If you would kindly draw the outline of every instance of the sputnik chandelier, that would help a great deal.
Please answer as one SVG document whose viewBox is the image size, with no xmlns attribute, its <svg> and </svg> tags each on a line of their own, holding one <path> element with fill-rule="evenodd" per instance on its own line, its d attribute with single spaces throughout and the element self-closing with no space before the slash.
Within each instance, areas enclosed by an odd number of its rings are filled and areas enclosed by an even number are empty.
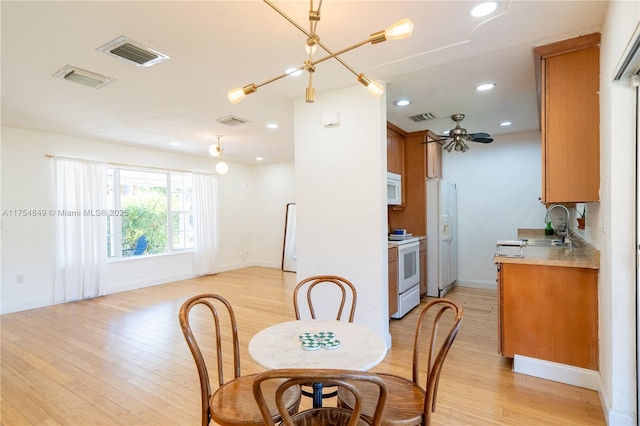
<svg viewBox="0 0 640 426">
<path fill-rule="evenodd" d="M 308 71 L 308 86 L 306 90 L 306 102 L 314 102 L 315 94 L 312 78 L 316 69 L 316 65 L 329 59 L 334 58 L 356 76 L 358 81 L 368 89 L 371 94 L 377 97 L 381 96 L 385 90 L 380 84 L 369 79 L 362 73 L 358 73 L 341 59 L 340 55 L 368 43 L 375 44 L 388 40 L 408 38 L 411 34 L 413 29 L 413 23 L 408 19 L 403 19 L 383 30 L 372 34 L 366 40 L 338 51 L 333 51 L 321 42 L 316 30 L 320 17 L 320 11 L 322 4 L 322 0 L 319 1 L 317 9 L 314 10 L 313 0 L 310 0 L 309 21 L 309 31 L 306 30 L 268 0 L 262 0 L 268 5 L 307 36 L 305 48 L 308 56 L 303 65 L 296 69 L 288 71 L 259 84 L 250 84 L 243 87 L 230 90 L 227 95 L 228 99 L 231 103 L 239 103 L 246 95 L 256 92 L 258 88 L 265 85 L 302 70 Z M 312 59 L 319 45 L 328 54 L 318 59 Z"/>
</svg>

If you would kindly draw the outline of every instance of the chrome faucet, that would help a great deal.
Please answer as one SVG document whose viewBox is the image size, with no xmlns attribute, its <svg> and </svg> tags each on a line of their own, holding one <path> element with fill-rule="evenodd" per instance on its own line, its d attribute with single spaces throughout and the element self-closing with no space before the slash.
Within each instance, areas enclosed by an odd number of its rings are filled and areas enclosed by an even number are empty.
<svg viewBox="0 0 640 426">
<path fill-rule="evenodd" d="M 562 236 L 563 241 L 564 243 L 565 238 L 568 234 L 568 228 L 569 218 L 570 214 L 568 208 L 563 205 L 559 204 L 553 204 L 547 209 L 545 217 L 545 223 L 548 223 L 550 220 L 550 214 L 553 209 L 557 207 L 563 208 L 566 214 L 566 219 L 562 229 L 557 232 L 558 235 Z"/>
</svg>

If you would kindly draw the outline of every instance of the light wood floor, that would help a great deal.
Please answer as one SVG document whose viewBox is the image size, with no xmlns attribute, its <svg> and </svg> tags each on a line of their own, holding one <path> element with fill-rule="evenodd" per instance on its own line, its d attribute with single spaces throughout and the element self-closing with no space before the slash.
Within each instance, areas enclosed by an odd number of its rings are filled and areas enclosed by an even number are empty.
<svg viewBox="0 0 640 426">
<path fill-rule="evenodd" d="M 248 340 L 256 332 L 269 325 L 294 318 L 291 295 L 296 275 L 267 268 L 253 267 L 201 278 L 188 280 L 77 302 L 3 315 L 1 319 L 1 424 L 6 425 L 199 425 L 199 388 L 195 365 L 179 328 L 177 316 L 180 305 L 189 296 L 206 292 L 220 293 L 233 304 L 238 319 L 244 374 L 262 371 L 251 359 L 247 351 Z M 491 291 L 457 288 L 446 296 L 460 301 L 466 310 L 463 325 L 445 363 L 440 382 L 437 410 L 432 419 L 434 425 L 605 425 L 597 392 L 514 373 L 508 360 L 500 357 L 496 350 L 496 293 Z M 392 320 L 390 328 L 393 339 L 393 348 L 375 370 L 410 376 L 410 353 L 417 308 L 401 320 Z"/>
</svg>

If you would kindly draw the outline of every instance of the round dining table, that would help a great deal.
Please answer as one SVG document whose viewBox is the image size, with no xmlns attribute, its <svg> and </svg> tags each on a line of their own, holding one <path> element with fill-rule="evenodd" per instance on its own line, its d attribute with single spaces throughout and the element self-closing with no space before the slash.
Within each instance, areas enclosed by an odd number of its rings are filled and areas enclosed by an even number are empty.
<svg viewBox="0 0 640 426">
<path fill-rule="evenodd" d="M 387 349 L 384 339 L 371 329 L 361 325 L 345 321 L 309 319 L 305 320 L 296 320 L 275 324 L 260 331 L 251 338 L 248 347 L 250 355 L 256 363 L 268 370 L 286 368 L 327 369 L 345 369 L 365 371 L 375 366 L 384 359 Z M 310 336 L 314 337 L 331 335 L 330 343 L 325 345 L 308 345 L 304 343 Z M 322 383 L 316 383 L 313 387 L 313 406 L 318 407 L 322 405 Z"/>
</svg>

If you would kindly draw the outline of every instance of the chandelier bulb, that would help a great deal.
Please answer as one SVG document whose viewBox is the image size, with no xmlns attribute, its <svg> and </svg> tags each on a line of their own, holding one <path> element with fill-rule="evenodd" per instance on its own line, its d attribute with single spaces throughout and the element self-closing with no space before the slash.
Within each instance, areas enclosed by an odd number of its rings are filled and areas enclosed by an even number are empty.
<svg viewBox="0 0 640 426">
<path fill-rule="evenodd" d="M 222 150 L 220 146 L 214 144 L 209 147 L 209 152 L 213 157 L 217 157 L 221 155 Z"/>
<path fill-rule="evenodd" d="M 384 89 L 381 84 L 374 81 L 369 80 L 363 73 L 359 74 L 357 79 L 362 85 L 366 87 L 371 94 L 376 97 L 380 97 L 384 93 Z"/>
<path fill-rule="evenodd" d="M 257 91 L 257 86 L 253 83 L 248 85 L 241 88 L 236 88 L 228 91 L 227 96 L 229 102 L 234 104 L 240 102 L 247 95 L 253 93 Z"/>
<path fill-rule="evenodd" d="M 387 40 L 402 39 L 410 37 L 412 33 L 413 29 L 413 23 L 409 19 L 405 18 L 397 22 L 385 29 L 384 33 L 386 41 Z"/>
<path fill-rule="evenodd" d="M 217 173 L 221 175 L 228 173 L 229 167 L 226 162 L 222 161 L 218 161 L 216 164 L 215 168 Z"/>
</svg>

